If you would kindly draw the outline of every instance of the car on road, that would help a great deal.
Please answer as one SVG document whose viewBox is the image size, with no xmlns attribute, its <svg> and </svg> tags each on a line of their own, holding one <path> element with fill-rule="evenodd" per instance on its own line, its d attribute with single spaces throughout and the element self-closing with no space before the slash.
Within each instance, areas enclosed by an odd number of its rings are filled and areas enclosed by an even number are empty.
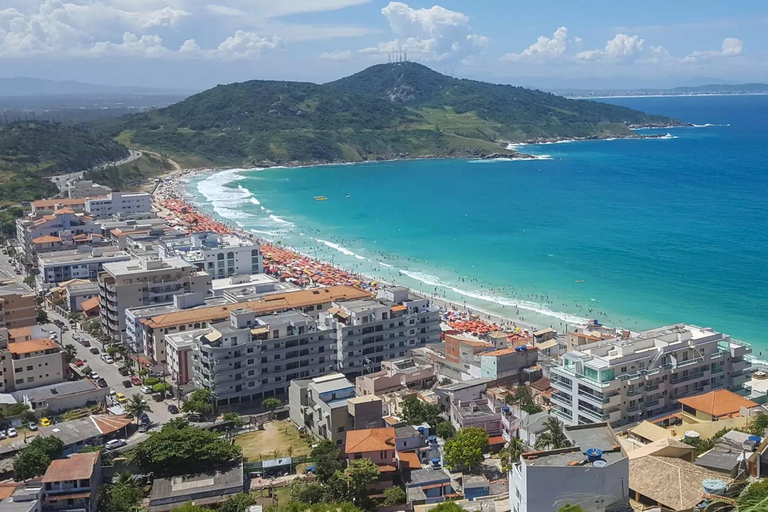
<svg viewBox="0 0 768 512">
<path fill-rule="evenodd" d="M 100 352 L 98 348 L 97 347 L 93 347 L 89 350 L 91 354 L 93 354 L 98 355 Z"/>
<path fill-rule="evenodd" d="M 108 384 L 104 378 L 100 378 L 99 380 L 98 378 L 97 384 L 100 388 L 104 388 L 108 387 Z"/>
<path fill-rule="evenodd" d="M 118 373 L 122 376 L 128 376 L 130 372 L 129 372 L 128 368 L 124 367 L 120 367 L 118 370 Z"/>
<path fill-rule="evenodd" d="M 116 394 L 116 390 L 114 388 L 110 388 L 109 392 L 110 396 L 115 396 Z"/>
<path fill-rule="evenodd" d="M 123 382 L 122 380 L 122 385 L 126 388 L 131 388 L 132 386 L 132 382 L 129 380 L 124 380 Z"/>
<path fill-rule="evenodd" d="M 168 412 L 172 414 L 178 414 L 179 412 L 179 410 L 177 406 L 173 404 L 169 404 L 167 408 Z"/>
<path fill-rule="evenodd" d="M 127 441 L 124 439 L 114 439 L 109 441 L 105 444 L 105 448 L 108 450 L 113 450 L 126 445 Z"/>
<path fill-rule="evenodd" d="M 140 416 L 140 421 L 143 423 L 148 423 L 150 422 L 150 418 L 146 412 L 143 412 Z"/>
<path fill-rule="evenodd" d="M 31 431 L 36 431 L 38 430 L 38 426 L 37 423 L 33 422 L 29 422 L 26 426 Z"/>
<path fill-rule="evenodd" d="M 50 426 L 51 424 L 51 420 L 46 417 L 44 417 L 39 420 L 39 425 L 44 427 L 46 426 Z"/>
<path fill-rule="evenodd" d="M 150 386 L 142 386 L 141 388 L 141 392 L 145 394 L 150 394 L 153 392 L 153 388 Z"/>
<path fill-rule="evenodd" d="M 107 354 L 102 354 L 101 357 L 102 360 L 108 364 L 112 364 L 115 362 L 114 361 L 113 357 Z"/>
<path fill-rule="evenodd" d="M 89 376 L 93 381 L 97 381 L 100 377 L 98 373 L 94 372 L 92 372 Z"/>
<path fill-rule="evenodd" d="M 132 384 L 135 386 L 140 386 L 141 384 L 141 380 L 139 377 L 135 376 L 134 375 L 131 379 Z"/>
<path fill-rule="evenodd" d="M 91 345 L 90 341 L 84 338 L 81 339 L 81 344 L 85 347 L 90 347 Z M 97 348 L 96 350 L 98 350 Z"/>
<path fill-rule="evenodd" d="M 7 432 L 4 430 L 0 430 L 0 440 L 3 440 L 7 438 Z"/>
<path fill-rule="evenodd" d="M 115 397 L 119 403 L 123 403 L 127 402 L 127 399 L 123 393 L 119 392 L 117 392 L 115 396 Z"/>
<path fill-rule="evenodd" d="M 186 415 L 186 419 L 190 422 L 202 422 L 203 420 L 201 415 L 197 413 L 191 413 Z"/>
<path fill-rule="evenodd" d="M 16 429 L 14 428 L 9 428 L 7 431 L 7 435 L 9 438 L 13 438 L 18 436 L 18 433 Z"/>
</svg>

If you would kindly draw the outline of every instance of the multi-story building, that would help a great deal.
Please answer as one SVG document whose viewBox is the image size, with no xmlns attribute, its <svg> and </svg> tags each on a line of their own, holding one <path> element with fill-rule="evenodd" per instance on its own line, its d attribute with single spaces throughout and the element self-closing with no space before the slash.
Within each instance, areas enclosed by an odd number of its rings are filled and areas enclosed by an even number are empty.
<svg viewBox="0 0 768 512">
<path fill-rule="evenodd" d="M 436 381 L 432 364 L 424 364 L 416 361 L 412 358 L 404 358 L 381 362 L 382 370 L 378 372 L 357 377 L 355 383 L 358 396 L 371 395 L 380 395 L 411 388 L 420 389 L 427 389 Z"/>
<path fill-rule="evenodd" d="M 95 218 L 110 218 L 115 215 L 128 215 L 136 213 L 142 213 L 151 212 L 151 195 L 147 193 L 132 193 L 112 192 L 103 197 L 94 197 L 86 199 L 84 204 L 85 210 Z"/>
<path fill-rule="evenodd" d="M 221 235 L 212 232 L 192 233 L 183 240 L 176 240 L 160 241 L 160 257 L 178 256 L 206 271 L 214 278 L 220 279 L 236 275 L 246 275 L 263 273 L 263 259 L 259 245 L 255 242 L 233 235 Z"/>
<path fill-rule="evenodd" d="M 53 213 L 55 211 L 62 208 L 69 208 L 73 210 L 77 213 L 81 213 L 85 212 L 85 198 L 55 198 L 53 199 L 43 199 L 32 202 L 31 207 L 31 216 L 36 218 Z"/>
<path fill-rule="evenodd" d="M 98 511 L 98 502 L 97 495 L 102 479 L 100 451 L 85 453 L 76 453 L 69 456 L 69 458 L 53 460 L 42 478 L 44 502 L 45 502 L 44 510 L 59 511 L 69 511 L 78 510 L 92 512 Z"/>
<path fill-rule="evenodd" d="M 319 329 L 314 319 L 298 311 L 286 311 L 266 316 L 258 316 L 249 309 L 237 309 L 232 311 L 228 320 L 209 324 L 209 332 L 195 338 L 193 349 L 193 374 L 196 387 L 209 389 L 214 392 L 219 405 L 225 405 L 258 400 L 264 397 L 287 394 L 290 380 L 318 376 L 331 371 L 334 367 L 331 332 Z"/>
<path fill-rule="evenodd" d="M 192 361 L 192 355 L 195 339 L 210 332 L 208 329 L 199 329 L 197 330 L 187 331 L 170 334 L 165 337 L 166 351 L 166 365 L 171 378 L 174 383 L 181 386 L 190 382 L 193 378 Z"/>
<path fill-rule="evenodd" d="M 374 395 L 356 397 L 354 384 L 341 373 L 332 373 L 309 379 L 295 379 L 290 382 L 289 405 L 290 418 L 297 426 L 307 428 L 315 435 L 332 441 L 337 445 L 342 446 L 346 440 L 346 431 L 382 427 L 382 400 Z"/>
<path fill-rule="evenodd" d="M 479 354 L 481 372 L 481 377 L 490 379 L 496 382 L 496 384 L 514 384 L 519 382 L 524 379 L 524 370 L 536 365 L 538 361 L 538 349 L 534 346 L 523 345 L 519 346 L 509 347 L 498 350 L 488 352 L 484 352 Z"/>
<path fill-rule="evenodd" d="M 67 189 L 68 197 L 72 199 L 77 198 L 100 197 L 104 196 L 110 193 L 111 189 L 108 187 L 101 185 L 89 180 L 75 180 L 69 182 L 67 185 Z"/>
<path fill-rule="evenodd" d="M 439 341 L 439 308 L 433 305 L 426 299 L 414 296 L 405 287 L 393 287 L 379 290 L 376 299 L 368 299 L 337 303 L 325 313 L 321 315 L 320 322 L 324 327 L 334 330 L 337 354 L 336 358 L 339 371 L 350 377 L 354 377 L 379 371 L 383 360 L 409 356 L 411 349 Z"/>
<path fill-rule="evenodd" d="M 67 377 L 67 367 L 64 353 L 58 345 L 48 338 L 26 338 L 8 343 L 7 336 L 0 336 L 0 392 L 7 392 L 23 390 L 63 382 Z"/>
<path fill-rule="evenodd" d="M 619 337 L 580 346 L 578 350 L 565 353 L 561 364 L 551 368 L 551 384 L 555 391 L 552 396 L 553 413 L 568 425 L 605 422 L 617 426 L 657 416 L 667 412 L 680 410 L 677 399 L 721 388 L 743 393 L 750 363 L 743 357 L 751 352 L 750 346 L 712 329 L 683 324 L 677 324 L 636 333 L 625 332 Z"/>
<path fill-rule="evenodd" d="M 36 321 L 36 296 L 32 290 L 25 284 L 19 284 L 14 281 L 9 281 L 4 283 L 0 283 L 0 328 L 6 328 L 10 329 L 20 327 L 35 325 Z"/>
<path fill-rule="evenodd" d="M 29 216 L 16 219 L 16 233 L 21 253 L 19 256 L 25 264 L 30 265 L 35 262 L 34 256 L 39 252 L 47 252 L 76 247 L 78 243 L 74 238 L 83 235 L 100 234 L 100 226 L 94 222 L 92 217 L 68 207 L 61 207 L 50 213 Z"/>
<path fill-rule="evenodd" d="M 126 333 L 125 310 L 132 307 L 170 302 L 174 295 L 191 293 L 206 294 L 210 286 L 210 276 L 205 272 L 179 258 L 162 259 L 150 257 L 105 264 L 103 272 L 98 276 L 100 297 L 100 312 L 102 328 L 112 339 L 121 341 Z"/>
<path fill-rule="evenodd" d="M 360 299 L 371 295 L 369 293 L 351 286 L 333 286 L 322 288 L 276 293 L 263 296 L 255 300 L 230 305 L 225 298 L 217 297 L 206 302 L 223 301 L 224 304 L 197 307 L 178 311 L 162 311 L 151 317 L 146 316 L 138 320 L 141 326 L 136 328 L 135 337 L 137 346 L 141 346 L 148 357 L 158 363 L 165 362 L 164 336 L 171 333 L 205 327 L 206 322 L 219 322 L 228 318 L 233 310 L 240 308 L 248 309 L 260 316 L 282 311 L 295 310 L 303 312 L 316 320 L 321 313 L 328 310 L 332 303 L 336 301 Z"/>
<path fill-rule="evenodd" d="M 38 289 L 43 289 L 55 284 L 75 279 L 96 280 L 106 264 L 118 262 L 126 262 L 131 260 L 131 255 L 126 252 L 111 247 L 95 248 L 88 246 L 84 246 L 77 249 L 45 253 L 38 255 L 38 272 L 35 278 Z"/>
<path fill-rule="evenodd" d="M 47 308 L 59 308 L 65 311 L 74 313 L 82 310 L 82 303 L 87 300 L 98 296 L 99 292 L 97 283 L 86 279 L 73 279 L 62 282 L 48 290 L 45 298 Z"/>
<path fill-rule="evenodd" d="M 565 432 L 571 447 L 545 451 L 539 451 L 523 454 L 519 462 L 511 466 L 509 487 L 511 512 L 532 512 L 555 511 L 567 504 L 579 504 L 584 510 L 592 512 L 632 512 L 629 502 L 629 460 L 610 427 L 605 422 L 595 424 L 565 427 Z"/>
</svg>

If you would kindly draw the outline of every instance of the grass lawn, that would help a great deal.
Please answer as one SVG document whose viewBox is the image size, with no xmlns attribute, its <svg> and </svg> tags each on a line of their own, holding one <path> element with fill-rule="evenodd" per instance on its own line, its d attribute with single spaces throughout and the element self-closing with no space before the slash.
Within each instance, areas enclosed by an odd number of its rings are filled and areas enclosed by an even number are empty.
<svg viewBox="0 0 768 512">
<path fill-rule="evenodd" d="M 279 456 L 288 456 L 290 451 L 290 457 L 310 455 L 311 448 L 305 439 L 300 438 L 297 428 L 289 421 L 265 423 L 264 430 L 251 432 L 239 435 L 235 439 L 235 443 L 242 448 L 244 458 L 253 462 L 275 458 L 275 450 Z M 292 451 L 288 449 L 292 447 Z"/>
</svg>

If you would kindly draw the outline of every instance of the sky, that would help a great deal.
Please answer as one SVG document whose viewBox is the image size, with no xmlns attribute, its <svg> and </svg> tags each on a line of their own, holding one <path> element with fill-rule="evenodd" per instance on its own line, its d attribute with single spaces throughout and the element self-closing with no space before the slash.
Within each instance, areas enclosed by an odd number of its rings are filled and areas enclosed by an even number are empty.
<svg viewBox="0 0 768 512">
<path fill-rule="evenodd" d="M 370 65 L 387 62 L 393 50 L 407 52 L 408 59 L 459 77 L 548 88 L 593 88 L 667 87 L 708 83 L 768 82 L 768 1 L 675 0 L 632 2 L 593 0 L 435 0 L 431 1 L 331 0 L 0 0 L 0 77 L 23 76 L 114 85 L 136 85 L 199 91 L 217 84 L 254 79 L 299 80 L 320 83 L 349 75 Z"/>
</svg>

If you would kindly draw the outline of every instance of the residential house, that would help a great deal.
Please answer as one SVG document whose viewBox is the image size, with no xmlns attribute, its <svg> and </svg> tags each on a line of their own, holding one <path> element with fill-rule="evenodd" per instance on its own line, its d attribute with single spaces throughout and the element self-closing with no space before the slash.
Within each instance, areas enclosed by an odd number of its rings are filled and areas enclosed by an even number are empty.
<svg viewBox="0 0 768 512">
<path fill-rule="evenodd" d="M 25 284 L 20 284 L 13 281 L 7 281 L 0 284 L 0 328 L 14 328 L 35 325 L 37 312 L 36 294 Z"/>
<path fill-rule="evenodd" d="M 42 479 L 43 491 L 44 510 L 59 511 L 83 510 L 91 512 L 98 510 L 98 501 L 97 496 L 99 487 L 102 483 L 101 460 L 100 451 L 85 453 L 75 453 L 64 459 L 56 459 L 51 462 Z"/>
<path fill-rule="evenodd" d="M 198 506 L 214 506 L 223 502 L 229 497 L 245 490 L 244 471 L 242 461 L 207 473 L 191 473 L 187 475 L 163 478 L 155 478 L 149 500 L 149 512 L 169 512 L 188 502 L 192 502 Z"/>
<path fill-rule="evenodd" d="M 432 467 L 413 470 L 402 476 L 405 483 L 407 503 L 412 510 L 416 505 L 435 504 L 445 502 L 447 498 L 454 498 L 458 496 L 454 491 L 450 475 L 441 467 L 435 468 Z"/>
<path fill-rule="evenodd" d="M 390 427 L 347 431 L 344 447 L 344 455 L 350 461 L 364 458 L 373 461 L 379 468 L 379 481 L 375 488 L 382 489 L 392 486 L 395 475 L 398 469 L 395 455 L 396 451 L 395 440 L 395 429 Z"/>
<path fill-rule="evenodd" d="M 403 358 L 399 359 L 381 361 L 382 369 L 378 372 L 358 376 L 355 381 L 357 394 L 361 396 L 370 394 L 381 395 L 404 389 L 428 389 L 435 381 L 433 366 L 417 362 L 414 358 Z"/>
<path fill-rule="evenodd" d="M 715 421 L 727 418 L 749 415 L 749 410 L 760 406 L 755 402 L 726 389 L 716 389 L 703 394 L 677 399 L 682 407 L 682 415 L 683 423 L 698 423 L 704 421 Z"/>
</svg>

